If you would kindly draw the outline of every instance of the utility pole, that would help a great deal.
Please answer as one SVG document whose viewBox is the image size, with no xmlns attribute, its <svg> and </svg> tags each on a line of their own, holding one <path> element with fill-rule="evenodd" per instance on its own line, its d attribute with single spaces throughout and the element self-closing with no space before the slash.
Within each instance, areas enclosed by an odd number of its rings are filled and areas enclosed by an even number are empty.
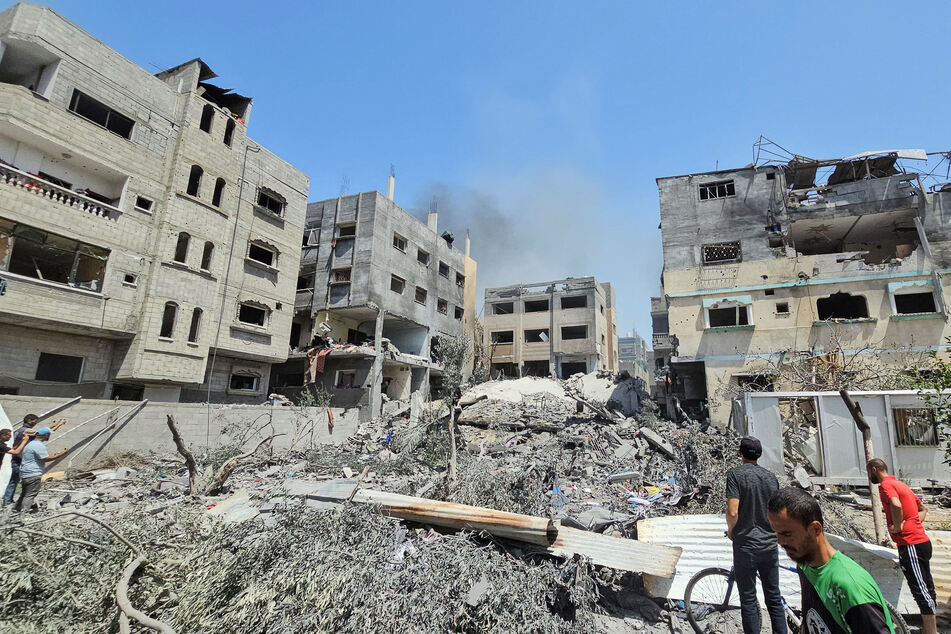
<svg viewBox="0 0 951 634">
<path fill-rule="evenodd" d="M 865 463 L 874 458 L 874 450 L 871 435 L 871 431 L 859 404 L 852 399 L 846 389 L 840 389 L 839 393 L 853 418 L 856 426 L 862 434 L 864 447 Z M 887 544 L 888 540 L 883 524 L 883 511 L 880 496 L 878 490 L 878 485 L 874 484 L 869 480 L 869 486 L 876 543 L 881 544 Z"/>
</svg>

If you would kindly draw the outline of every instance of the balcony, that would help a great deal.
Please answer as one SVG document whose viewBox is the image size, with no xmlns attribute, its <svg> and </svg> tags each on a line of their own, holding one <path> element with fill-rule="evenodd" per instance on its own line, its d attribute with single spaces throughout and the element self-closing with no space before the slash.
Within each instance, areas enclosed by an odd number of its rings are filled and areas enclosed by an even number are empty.
<svg viewBox="0 0 951 634">
<path fill-rule="evenodd" d="M 51 201 L 106 220 L 117 221 L 122 214 L 121 210 L 113 206 L 94 199 L 27 173 L 8 165 L 0 164 L 0 183 L 26 191 L 47 199 Z"/>
<path fill-rule="evenodd" d="M 309 309 L 312 305 L 314 297 L 314 289 L 299 289 L 296 291 L 295 302 L 295 310 Z"/>
</svg>

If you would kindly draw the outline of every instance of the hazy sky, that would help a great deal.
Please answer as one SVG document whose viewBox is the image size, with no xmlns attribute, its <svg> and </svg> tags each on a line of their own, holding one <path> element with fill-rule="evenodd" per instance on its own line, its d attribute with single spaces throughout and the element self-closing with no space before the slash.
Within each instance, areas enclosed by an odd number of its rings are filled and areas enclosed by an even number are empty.
<svg viewBox="0 0 951 634">
<path fill-rule="evenodd" d="M 747 165 L 752 159 L 751 144 L 762 133 L 799 154 L 815 157 L 844 156 L 871 149 L 922 147 L 930 151 L 951 149 L 951 133 L 946 122 L 949 3 L 845 2 L 736 3 L 588 2 L 358 2 L 58 0 L 48 5 L 152 73 L 201 56 L 219 76 L 217 83 L 255 98 L 248 130 L 252 137 L 311 176 L 310 201 L 385 187 L 391 163 L 396 166 L 396 202 L 421 217 L 436 194 L 441 226 L 463 236 L 468 227 L 479 268 L 479 305 L 484 287 L 591 274 L 616 286 L 621 335 L 633 328 L 650 335 L 649 296 L 656 294 L 662 266 L 656 177 Z"/>
</svg>

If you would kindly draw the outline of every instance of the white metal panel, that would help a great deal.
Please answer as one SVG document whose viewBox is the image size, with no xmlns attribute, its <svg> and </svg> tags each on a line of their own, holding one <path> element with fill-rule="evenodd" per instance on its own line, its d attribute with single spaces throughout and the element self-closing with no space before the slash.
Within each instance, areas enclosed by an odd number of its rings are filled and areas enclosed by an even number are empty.
<svg viewBox="0 0 951 634">
<path fill-rule="evenodd" d="M 759 461 L 760 465 L 778 474 L 784 473 L 784 466 L 782 440 L 782 424 L 779 414 L 778 397 L 767 398 L 747 398 L 748 408 L 748 434 L 761 440 L 763 447 L 763 455 Z"/>
<path fill-rule="evenodd" d="M 860 467 L 864 462 L 861 437 L 847 408 L 839 395 L 821 397 L 821 410 L 820 423 L 826 470 L 823 475 L 827 477 L 856 477 L 865 474 L 865 469 Z"/>
<path fill-rule="evenodd" d="M 0 464 L 0 496 L 4 492 L 9 481 L 12 469 L 11 464 L 12 458 L 5 456 Z M 5 413 L 0 403 L 0 429 L 12 429 L 12 424 L 8 417 Z M 6 444 L 10 445 L 13 439 Z"/>
</svg>

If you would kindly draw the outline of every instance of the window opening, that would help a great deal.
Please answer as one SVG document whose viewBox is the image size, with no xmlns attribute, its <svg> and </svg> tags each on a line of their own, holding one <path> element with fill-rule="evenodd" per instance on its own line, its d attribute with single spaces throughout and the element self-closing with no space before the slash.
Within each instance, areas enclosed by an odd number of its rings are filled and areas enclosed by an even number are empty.
<svg viewBox="0 0 951 634">
<path fill-rule="evenodd" d="M 542 329 L 530 329 L 524 331 L 524 343 L 546 343 L 550 340 L 549 335 L 549 328 L 544 328 Z"/>
<path fill-rule="evenodd" d="M 564 340 L 571 340 L 586 339 L 588 335 L 588 330 L 586 325 L 582 325 L 578 326 L 563 326 L 561 329 L 561 338 Z"/>
<path fill-rule="evenodd" d="M 828 297 L 817 299 L 818 321 L 825 321 L 841 319 L 864 319 L 869 317 L 866 298 L 861 295 L 852 295 L 848 293 L 838 292 Z"/>
<path fill-rule="evenodd" d="M 346 224 L 342 224 L 337 226 L 337 233 L 338 237 L 351 237 L 355 236 L 356 231 L 356 227 L 355 223 L 350 223 Z"/>
<path fill-rule="evenodd" d="M 735 187 L 733 179 L 732 180 L 721 181 L 699 184 L 699 197 L 701 201 L 735 196 Z"/>
<path fill-rule="evenodd" d="M 747 306 L 741 305 L 718 308 L 712 308 L 708 310 L 709 325 L 711 328 L 718 327 L 744 326 L 749 324 Z"/>
<path fill-rule="evenodd" d="M 141 196 L 136 197 L 135 207 L 141 210 L 146 211 L 150 211 L 154 202 L 150 200 Z"/>
<path fill-rule="evenodd" d="M 258 377 L 240 374 L 232 374 L 230 378 L 229 386 L 231 390 L 242 391 L 256 391 L 258 388 Z"/>
<path fill-rule="evenodd" d="M 131 138 L 131 134 L 134 126 L 134 121 L 93 98 L 75 89 L 69 104 L 69 110 L 90 121 L 114 133 L 127 139 Z"/>
<path fill-rule="evenodd" d="M 313 290 L 315 276 L 309 275 L 307 276 L 299 276 L 297 283 L 297 291 Z"/>
<path fill-rule="evenodd" d="M 41 352 L 38 363 L 35 378 L 37 380 L 71 383 L 77 383 L 81 380 L 84 358 L 80 356 L 65 355 Z"/>
<path fill-rule="evenodd" d="M 0 269 L 28 277 L 99 292 L 102 288 L 109 251 L 24 225 L 0 219 Z"/>
<path fill-rule="evenodd" d="M 916 447 L 938 447 L 938 437 L 934 410 L 930 408 L 892 408 L 895 426 L 897 446 Z"/>
<path fill-rule="evenodd" d="M 523 364 L 523 376 L 546 377 L 550 376 L 550 365 L 549 361 L 525 361 Z"/>
<path fill-rule="evenodd" d="M 441 298 L 437 298 L 437 311 L 442 314 L 448 314 L 448 304 L 447 300 Z"/>
<path fill-rule="evenodd" d="M 286 200 L 280 195 L 270 190 L 263 188 L 258 189 L 257 206 L 265 210 L 278 216 L 283 216 L 286 204 Z"/>
<path fill-rule="evenodd" d="M 215 247 L 213 242 L 207 240 L 204 244 L 200 268 L 205 271 L 210 271 L 212 259 Z"/>
<path fill-rule="evenodd" d="M 404 279 L 394 275 L 391 275 L 391 281 L 390 290 L 399 294 L 403 293 L 405 286 L 405 281 Z"/>
<path fill-rule="evenodd" d="M 764 295 L 767 296 L 773 296 L 775 293 L 775 289 L 765 289 L 764 291 Z"/>
<path fill-rule="evenodd" d="M 578 296 L 561 297 L 561 309 L 582 308 L 587 306 L 587 295 L 580 295 Z"/>
<path fill-rule="evenodd" d="M 526 313 L 531 312 L 544 312 L 549 310 L 549 300 L 545 299 L 546 300 L 529 300 L 525 301 L 524 305 L 524 309 Z"/>
<path fill-rule="evenodd" d="M 460 288 L 464 288 L 465 284 L 465 276 L 457 272 L 456 275 L 456 285 L 460 287 Z"/>
<path fill-rule="evenodd" d="M 450 267 L 444 262 L 440 261 L 438 269 L 440 276 L 448 278 L 449 277 Z"/>
<path fill-rule="evenodd" d="M 415 292 L 415 302 L 425 305 L 427 301 L 427 293 L 426 289 L 417 286 Z"/>
<path fill-rule="evenodd" d="M 302 247 L 313 247 L 319 245 L 319 228 L 315 229 L 304 230 L 303 236 Z"/>
<path fill-rule="evenodd" d="M 185 263 L 187 258 L 187 253 L 191 236 L 186 232 L 182 232 L 178 234 L 177 242 L 174 254 L 174 261 L 180 263 Z"/>
<path fill-rule="evenodd" d="M 893 295 L 897 314 L 918 314 L 933 313 L 937 312 L 933 293 L 929 291 L 928 292 L 895 294 L 897 295 Z"/>
<path fill-rule="evenodd" d="M 789 314 L 789 306 L 788 302 L 776 302 L 776 314 Z"/>
<path fill-rule="evenodd" d="M 430 254 L 422 249 L 418 249 L 417 254 L 417 258 L 418 262 L 424 265 L 428 266 L 430 261 Z"/>
<path fill-rule="evenodd" d="M 393 236 L 393 246 L 399 250 L 405 252 L 407 244 L 406 239 L 398 234 L 394 233 Z"/>
<path fill-rule="evenodd" d="M 245 324 L 261 327 L 265 327 L 267 316 L 267 309 L 251 303 L 243 303 L 239 305 L 238 317 L 238 321 Z"/>
<path fill-rule="evenodd" d="M 726 242 L 724 243 L 718 243 L 706 244 L 702 246 L 702 256 L 704 264 L 710 264 L 741 261 L 740 242 Z"/>
<path fill-rule="evenodd" d="M 178 305 L 174 302 L 167 302 L 164 307 L 159 336 L 163 338 L 172 338 L 177 314 Z"/>
<path fill-rule="evenodd" d="M 203 174 L 203 169 L 197 165 L 191 165 L 188 183 L 186 191 L 187 194 L 195 197 L 199 196 L 201 182 Z"/>
<path fill-rule="evenodd" d="M 349 283 L 351 280 L 352 268 L 348 267 L 349 268 L 344 268 L 334 269 L 333 272 L 332 283 Z"/>
<path fill-rule="evenodd" d="M 277 254 L 274 250 L 255 242 L 250 242 L 248 250 L 248 258 L 255 261 L 270 267 L 276 267 L 277 261 Z"/>
<path fill-rule="evenodd" d="M 211 132 L 212 123 L 215 110 L 213 106 L 207 103 L 203 108 L 199 126 L 201 130 L 207 133 Z"/>
<path fill-rule="evenodd" d="M 193 309 L 193 311 L 189 330 L 188 341 L 195 344 L 198 340 L 201 318 L 203 313 L 202 309 L 197 307 Z"/>
<path fill-rule="evenodd" d="M 587 372 L 587 364 L 584 362 L 569 362 L 561 364 L 561 378 L 566 379 L 576 374 L 583 374 Z"/>
<path fill-rule="evenodd" d="M 339 389 L 355 388 L 356 384 L 356 370 L 342 370 L 337 372 L 335 387 Z"/>
<path fill-rule="evenodd" d="M 823 451 L 816 402 L 813 397 L 778 398 L 779 414 L 782 425 L 782 432 L 784 455 L 790 456 L 792 462 L 803 465 L 811 475 L 823 476 Z"/>
<path fill-rule="evenodd" d="M 123 278 L 123 283 L 127 285 L 134 286 L 136 285 L 136 281 L 137 279 L 136 275 L 132 274 L 125 274 Z"/>
<path fill-rule="evenodd" d="M 230 147 L 232 144 L 233 133 L 236 125 L 233 119 L 229 118 L 227 121 L 223 140 L 224 144 Z"/>
<path fill-rule="evenodd" d="M 514 331 L 493 331 L 490 335 L 490 341 L 494 344 L 510 344 L 514 343 Z"/>
<path fill-rule="evenodd" d="M 38 171 L 37 174 L 40 178 L 54 184 L 67 189 L 72 189 L 72 183 L 56 177 L 42 171 Z"/>
<path fill-rule="evenodd" d="M 224 190 L 226 183 L 223 178 L 218 178 L 216 181 L 212 201 L 212 205 L 219 207 L 221 202 Z"/>
<path fill-rule="evenodd" d="M 510 314 L 514 313 L 514 302 L 500 302 L 492 305 L 493 310 L 493 314 L 499 315 L 502 314 Z"/>
<path fill-rule="evenodd" d="M 464 315 L 464 309 L 460 307 L 455 307 L 454 312 L 454 316 L 456 320 L 462 320 Z"/>
</svg>

